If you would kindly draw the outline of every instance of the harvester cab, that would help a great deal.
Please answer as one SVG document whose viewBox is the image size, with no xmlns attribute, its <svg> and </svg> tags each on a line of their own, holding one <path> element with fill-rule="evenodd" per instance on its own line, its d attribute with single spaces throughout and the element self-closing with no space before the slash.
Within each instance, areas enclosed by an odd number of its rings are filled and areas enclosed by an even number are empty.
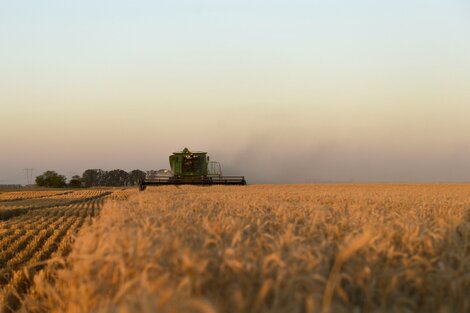
<svg viewBox="0 0 470 313">
<path fill-rule="evenodd" d="M 181 151 L 175 152 L 169 157 L 169 161 L 172 175 L 148 177 L 140 181 L 139 188 L 140 190 L 144 190 L 149 185 L 197 185 L 247 185 L 244 176 L 223 176 L 220 164 L 219 162 L 210 161 L 209 157 L 206 152 L 199 151 L 191 152 L 187 147 Z"/>
</svg>

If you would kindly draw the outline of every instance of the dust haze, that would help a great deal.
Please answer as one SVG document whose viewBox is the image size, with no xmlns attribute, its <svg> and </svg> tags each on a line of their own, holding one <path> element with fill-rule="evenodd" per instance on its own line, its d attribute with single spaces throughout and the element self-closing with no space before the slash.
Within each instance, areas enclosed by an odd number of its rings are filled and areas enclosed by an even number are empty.
<svg viewBox="0 0 470 313">
<path fill-rule="evenodd" d="M 48 157 L 48 150 L 34 151 L 30 154 L 18 153 L 15 159 L 12 154 L 7 159 L 3 154 L 0 184 L 13 183 L 27 184 L 23 167 L 34 167 L 36 176 L 49 169 L 55 170 L 69 177 L 75 174 L 81 175 L 86 168 L 98 168 L 109 170 L 119 168 L 128 171 L 135 169 L 149 170 L 169 167 L 168 156 L 173 152 L 184 148 L 183 144 L 190 149 L 207 151 L 211 159 L 222 163 L 223 175 L 244 175 L 249 183 L 314 183 L 349 182 L 470 182 L 470 145 L 456 144 L 451 148 L 444 149 L 431 146 L 427 148 L 406 146 L 392 146 L 386 143 L 380 144 L 367 144 L 341 139 L 312 139 L 303 143 L 281 139 L 267 135 L 253 135 L 244 142 L 240 140 L 232 145 L 226 143 L 205 141 L 198 142 L 181 140 L 181 145 L 170 141 L 148 147 L 144 146 L 126 149 L 120 147 L 106 146 L 82 156 L 75 151 L 67 151 Z M 130 147 L 123 143 L 122 147 Z"/>
<path fill-rule="evenodd" d="M 342 143 L 338 141 L 329 141 L 314 143 L 306 143 L 302 146 L 293 147 L 292 145 L 276 143 L 276 141 L 265 138 L 250 142 L 231 156 L 221 151 L 217 153 L 227 161 L 223 162 L 224 175 L 245 175 L 250 183 L 303 183 L 362 182 L 390 182 L 394 183 L 429 182 L 470 182 L 470 145 L 464 145 L 457 147 L 452 151 L 425 151 L 421 153 L 415 151 L 399 150 L 394 151 L 383 147 L 355 147 L 349 143 Z"/>
</svg>

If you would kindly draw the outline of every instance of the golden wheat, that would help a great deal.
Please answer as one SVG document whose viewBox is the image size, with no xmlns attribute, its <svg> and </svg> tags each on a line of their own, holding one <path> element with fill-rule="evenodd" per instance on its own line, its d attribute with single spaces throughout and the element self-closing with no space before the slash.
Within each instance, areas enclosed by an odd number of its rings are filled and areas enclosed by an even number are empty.
<svg viewBox="0 0 470 313">
<path fill-rule="evenodd" d="M 146 192 L 111 197 L 125 201 L 106 201 L 99 220 L 81 231 L 71 252 L 63 262 L 54 263 L 34 277 L 34 286 L 23 302 L 21 310 L 28 312 L 304 312 L 467 312 L 470 308 L 468 293 L 470 280 L 470 185 L 265 185 L 241 187 L 165 187 L 149 188 Z"/>
<path fill-rule="evenodd" d="M 67 194 L 73 192 L 71 191 L 65 191 L 61 190 L 51 191 L 43 190 L 45 191 L 16 191 L 0 193 L 0 201 L 11 201 L 29 199 L 36 199 L 45 197 L 49 197 L 57 195 L 62 195 Z"/>
<path fill-rule="evenodd" d="M 12 207 L 13 214 L 6 214 L 0 215 L 0 297 L 1 305 L 0 310 L 9 312 L 19 308 L 21 296 L 31 287 L 31 281 L 36 272 L 44 266 L 44 262 L 52 257 L 64 257 L 70 250 L 70 246 L 77 232 L 86 222 L 91 223 L 91 219 L 100 211 L 105 197 L 112 192 L 108 190 L 79 190 L 64 192 L 45 192 L 41 191 L 22 193 L 18 193 L 15 199 L 12 194 L 4 198 L 12 201 L 0 203 L 4 204 L 16 202 L 18 206 L 28 200 L 29 210 L 23 210 L 19 207 Z"/>
</svg>

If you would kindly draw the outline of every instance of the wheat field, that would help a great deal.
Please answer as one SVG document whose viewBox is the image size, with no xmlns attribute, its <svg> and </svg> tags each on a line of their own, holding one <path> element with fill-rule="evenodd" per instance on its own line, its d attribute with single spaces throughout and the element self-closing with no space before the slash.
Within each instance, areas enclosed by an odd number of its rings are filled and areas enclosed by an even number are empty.
<svg viewBox="0 0 470 313">
<path fill-rule="evenodd" d="M 100 191 L 102 195 L 86 194 L 93 191 L 80 191 L 93 199 L 76 203 L 71 194 L 55 194 L 48 197 L 71 198 L 70 203 L 45 209 L 41 206 L 25 208 L 31 211 L 2 222 L 0 231 L 3 263 L 13 273 L 7 281 L 3 281 L 2 306 L 5 310 L 16 310 L 22 312 L 341 312 L 470 312 L 470 185 L 387 185 L 333 184 L 329 185 L 260 185 L 229 187 L 223 186 L 202 187 L 186 186 L 153 187 L 138 193 L 135 189 Z M 100 207 L 91 218 L 89 206 Z M 13 249 L 20 251 L 15 258 L 11 257 Z M 54 249 L 49 242 L 56 242 Z"/>
<path fill-rule="evenodd" d="M 0 195 L 0 288 L 1 310 L 5 312 L 13 311 L 21 307 L 21 299 L 29 290 L 32 284 L 32 279 L 36 273 L 43 269 L 49 260 L 58 258 L 62 259 L 70 252 L 74 238 L 82 226 L 91 224 L 94 217 L 98 215 L 106 198 L 116 198 L 123 191 L 115 190 L 56 190 L 54 191 L 43 191 L 5 192 Z"/>
</svg>

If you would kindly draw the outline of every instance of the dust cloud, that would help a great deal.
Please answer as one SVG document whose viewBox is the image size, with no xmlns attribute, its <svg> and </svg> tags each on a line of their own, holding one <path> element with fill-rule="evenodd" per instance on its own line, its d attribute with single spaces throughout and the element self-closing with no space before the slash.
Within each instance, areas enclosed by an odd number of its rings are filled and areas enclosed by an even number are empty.
<svg viewBox="0 0 470 313">
<path fill-rule="evenodd" d="M 452 151 L 427 151 L 393 150 L 378 146 L 353 146 L 349 143 L 331 142 L 326 142 L 294 147 L 284 144 L 277 144 L 273 141 L 263 140 L 250 142 L 246 146 L 232 154 L 217 152 L 223 157 L 222 164 L 224 175 L 245 175 L 250 183 L 305 183 L 368 182 L 372 183 L 383 182 L 402 183 L 423 182 L 470 182 L 470 147 L 464 145 Z"/>
<path fill-rule="evenodd" d="M 296 183 L 371 182 L 411 183 L 416 182 L 470 182 L 470 145 L 456 144 L 454 148 L 438 146 L 418 147 L 414 148 L 410 145 L 391 145 L 386 142 L 382 144 L 342 140 L 333 138 L 312 140 L 302 143 L 265 135 L 267 136 L 254 136 L 250 140 L 225 143 L 207 141 L 207 144 L 185 141 L 189 149 L 207 151 L 212 161 L 220 161 L 224 175 L 244 175 L 249 183 Z M 36 168 L 34 174 L 38 175 L 50 168 L 69 177 L 75 174 L 81 175 L 86 168 L 100 168 L 107 170 L 118 168 L 128 171 L 138 168 L 144 170 L 169 168 L 168 157 L 173 151 L 180 150 L 185 147 L 169 143 L 163 147 L 157 149 L 141 148 L 122 151 L 118 148 L 103 147 L 92 154 L 80 155 L 79 160 L 76 155 L 64 153 L 47 158 L 38 151 L 30 154 L 18 154 L 22 157 L 0 159 L 0 164 L 5 166 L 0 171 L 0 184 L 17 183 L 26 184 L 24 167 Z"/>
</svg>

